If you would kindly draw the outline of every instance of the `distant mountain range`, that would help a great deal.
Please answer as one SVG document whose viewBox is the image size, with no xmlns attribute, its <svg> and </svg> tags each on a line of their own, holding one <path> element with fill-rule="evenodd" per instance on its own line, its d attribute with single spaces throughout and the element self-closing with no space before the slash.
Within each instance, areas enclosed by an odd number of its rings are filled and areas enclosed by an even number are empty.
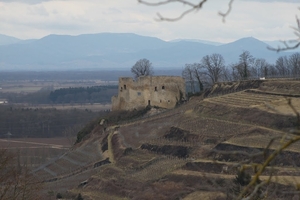
<svg viewBox="0 0 300 200">
<path fill-rule="evenodd" d="M 154 68 L 161 69 L 183 68 L 186 63 L 192 63 L 199 62 L 203 56 L 218 53 L 223 56 L 227 64 L 236 63 L 241 52 L 247 50 L 256 58 L 263 58 L 273 64 L 279 56 L 285 55 L 289 56 L 293 52 L 283 52 L 277 53 L 267 49 L 267 44 L 261 41 L 251 37 L 247 38 L 243 38 L 232 43 L 224 44 L 209 41 L 197 40 L 177 40 L 168 42 L 154 37 L 150 37 L 142 36 L 130 33 L 100 33 L 98 34 L 88 34 L 76 36 L 62 35 L 50 35 L 40 39 L 34 40 L 21 40 L 10 36 L 0 35 L 0 70 L 71 70 L 79 69 L 83 70 L 102 69 L 129 69 L 134 65 L 136 61 L 142 58 L 147 58 L 152 62 Z"/>
<path fill-rule="evenodd" d="M 17 43 L 21 41 L 23 41 L 19 39 L 14 37 L 4 35 L 0 34 L 0 45 L 7 45 Z"/>
</svg>

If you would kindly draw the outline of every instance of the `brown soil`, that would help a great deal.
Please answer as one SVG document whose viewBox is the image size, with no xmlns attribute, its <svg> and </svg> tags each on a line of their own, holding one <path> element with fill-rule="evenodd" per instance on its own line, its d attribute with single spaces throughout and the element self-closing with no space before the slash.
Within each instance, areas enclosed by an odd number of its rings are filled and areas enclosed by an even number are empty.
<svg viewBox="0 0 300 200">
<path fill-rule="evenodd" d="M 260 152 L 265 152 L 265 154 L 257 156 L 256 155 L 253 159 L 252 157 L 252 162 L 257 163 L 262 163 L 268 156 L 274 152 L 274 150 L 267 150 L 260 148 L 247 147 L 232 145 L 233 144 L 220 143 L 213 149 L 217 151 L 216 153 L 212 153 L 211 156 L 215 159 L 221 161 L 240 162 L 244 160 L 249 159 L 249 156 L 239 153 L 240 152 L 244 152 L 250 154 L 248 155 L 255 154 L 256 154 Z M 299 166 L 300 164 L 300 153 L 296 152 L 286 151 L 282 151 L 284 152 L 280 152 L 278 156 L 269 164 L 272 166 Z M 234 152 L 230 154 L 228 152 Z M 221 153 L 224 152 L 226 153 Z"/>
<path fill-rule="evenodd" d="M 153 152 L 159 154 L 174 156 L 181 158 L 187 158 L 188 156 L 188 148 L 184 146 L 179 146 L 165 145 L 161 146 L 148 144 L 146 143 L 141 145 L 141 149 L 145 149 Z"/>
</svg>

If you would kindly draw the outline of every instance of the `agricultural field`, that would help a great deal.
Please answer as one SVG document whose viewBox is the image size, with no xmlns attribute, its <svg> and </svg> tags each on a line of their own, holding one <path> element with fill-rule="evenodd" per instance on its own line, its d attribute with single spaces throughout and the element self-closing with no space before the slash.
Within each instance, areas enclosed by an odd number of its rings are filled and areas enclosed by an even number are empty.
<svg viewBox="0 0 300 200">
<path fill-rule="evenodd" d="M 31 93 L 36 92 L 42 90 L 52 90 L 64 88 L 75 87 L 87 87 L 99 85 L 116 85 L 119 83 L 116 81 L 112 81 L 90 80 L 80 80 L 76 81 L 74 80 L 66 81 L 64 80 L 60 81 L 58 80 L 54 81 L 24 80 L 22 81 L 16 80 L 14 81 L 2 81 L 0 86 L 1 88 L 0 92 L 7 93 L 7 92 L 16 93 Z"/>
<path fill-rule="evenodd" d="M 71 72 L 1 72 L 0 77 L 0 100 L 5 100 L 6 103 L 25 107 L 47 108 L 68 109 L 78 108 L 81 109 L 89 109 L 98 111 L 101 110 L 108 110 L 111 102 L 111 97 L 117 94 L 118 89 L 117 88 L 118 82 L 116 77 L 108 75 L 106 72 L 102 72 L 97 71 L 93 72 Z"/>
<path fill-rule="evenodd" d="M 117 78 L 113 76 L 110 80 L 107 72 L 91 72 L 87 71 L 77 72 L 70 71 L 68 72 L 0 72 L 0 111 L 3 115 L 0 115 L 0 138 L 5 138 L 8 133 L 14 138 L 34 138 L 65 137 L 71 135 L 73 138 L 77 133 L 85 124 L 102 116 L 111 110 L 111 97 L 117 93 Z"/>
<path fill-rule="evenodd" d="M 4 149 L 13 154 L 17 157 L 16 164 L 20 163 L 21 167 L 25 165 L 30 168 L 33 169 L 45 163 L 58 156 L 63 154 L 71 148 L 73 144 L 72 141 L 74 138 L 59 137 L 61 138 L 12 138 L 0 139 L 0 149 Z"/>
<path fill-rule="evenodd" d="M 75 170 L 79 171 L 87 165 L 93 166 L 92 162 L 98 161 L 102 159 L 102 154 L 94 154 L 88 150 L 80 150 L 76 153 L 69 153 L 76 140 L 77 133 L 83 128 L 85 124 L 103 117 L 111 108 L 110 100 L 112 95 L 116 94 L 117 90 L 117 77 L 110 77 L 108 72 L 80 72 L 0 72 L 0 150 L 6 152 L 14 158 L 12 165 L 23 171 L 30 170 L 30 172 L 48 163 L 51 163 L 58 159 L 59 161 L 33 174 L 35 179 L 39 182 L 58 176 L 67 176 Z M 50 97 L 51 91 L 54 95 L 55 101 Z M 86 149 L 93 148 L 95 146 L 90 146 Z M 62 155 L 63 160 L 59 159 Z M 58 94 L 54 92 L 58 90 Z"/>
<path fill-rule="evenodd" d="M 111 110 L 111 104 L 108 103 L 106 104 L 95 103 L 91 104 L 90 103 L 86 104 L 78 104 L 74 103 L 74 104 L 54 104 L 50 105 L 48 104 L 30 105 L 22 105 L 29 109 L 50 109 L 65 110 L 76 109 L 85 110 L 89 110 L 94 112 L 103 111 L 107 111 Z"/>
</svg>

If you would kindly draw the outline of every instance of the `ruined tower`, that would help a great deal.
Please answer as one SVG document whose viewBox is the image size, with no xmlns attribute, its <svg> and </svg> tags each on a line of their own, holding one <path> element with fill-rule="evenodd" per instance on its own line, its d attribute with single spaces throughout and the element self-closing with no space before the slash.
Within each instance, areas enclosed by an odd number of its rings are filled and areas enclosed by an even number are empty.
<svg viewBox="0 0 300 200">
<path fill-rule="evenodd" d="M 119 77 L 119 91 L 117 96 L 112 97 L 112 110 L 129 110 L 141 108 L 146 107 L 147 105 L 170 109 L 175 107 L 177 103 L 185 99 L 185 81 L 182 77 L 178 76 L 144 76 L 136 78 L 138 80 L 128 77 Z"/>
</svg>

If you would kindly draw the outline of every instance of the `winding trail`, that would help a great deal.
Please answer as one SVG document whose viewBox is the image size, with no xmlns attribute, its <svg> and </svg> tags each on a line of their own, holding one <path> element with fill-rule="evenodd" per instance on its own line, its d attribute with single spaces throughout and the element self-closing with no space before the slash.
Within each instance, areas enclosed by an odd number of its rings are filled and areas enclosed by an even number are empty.
<svg viewBox="0 0 300 200">
<path fill-rule="evenodd" d="M 14 143 L 18 143 L 38 145 L 45 146 L 56 149 L 67 149 L 70 148 L 63 145 L 51 144 L 36 142 L 32 142 L 20 141 L 16 140 L 4 139 L 0 139 L 1 142 Z M 40 148 L 38 147 L 31 147 L 34 148 Z M 28 148 L 27 146 L 26 148 Z"/>
</svg>

